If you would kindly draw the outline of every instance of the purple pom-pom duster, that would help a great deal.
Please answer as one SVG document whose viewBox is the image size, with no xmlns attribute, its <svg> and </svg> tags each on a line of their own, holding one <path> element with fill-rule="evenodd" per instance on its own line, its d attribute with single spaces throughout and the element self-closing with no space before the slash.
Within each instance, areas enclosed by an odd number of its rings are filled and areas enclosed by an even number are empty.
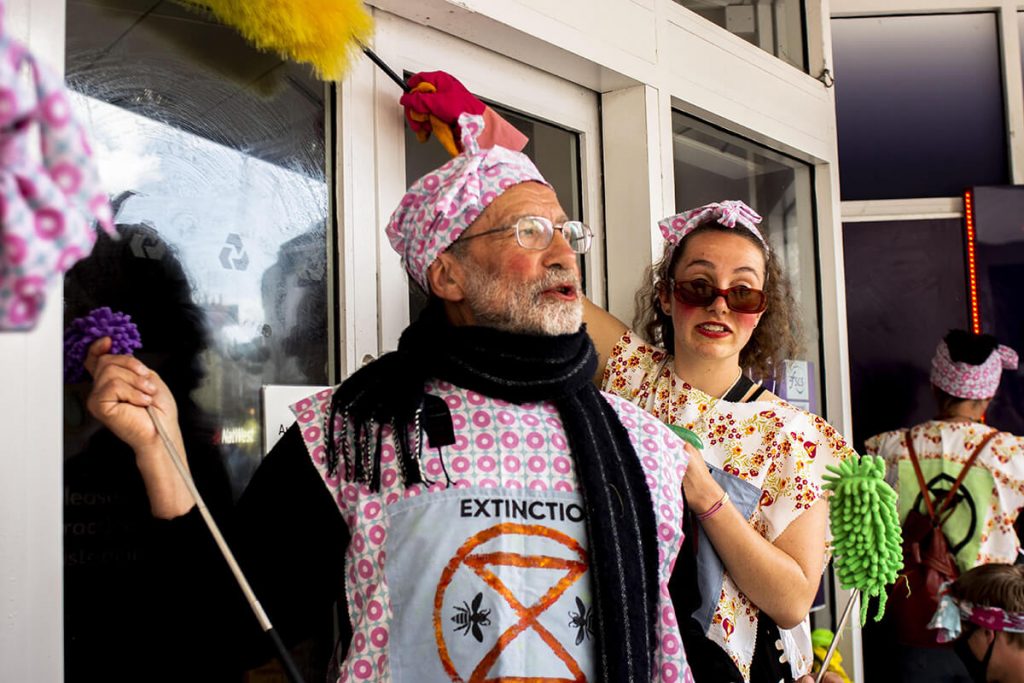
<svg viewBox="0 0 1024 683">
<path fill-rule="evenodd" d="M 130 355 L 137 349 L 142 347 L 139 331 L 129 315 L 113 311 L 108 307 L 101 307 L 93 310 L 85 316 L 75 319 L 65 331 L 64 338 L 64 383 L 75 383 L 81 381 L 85 374 L 84 362 L 90 345 L 98 339 L 109 336 L 112 340 L 111 354 Z"/>
</svg>

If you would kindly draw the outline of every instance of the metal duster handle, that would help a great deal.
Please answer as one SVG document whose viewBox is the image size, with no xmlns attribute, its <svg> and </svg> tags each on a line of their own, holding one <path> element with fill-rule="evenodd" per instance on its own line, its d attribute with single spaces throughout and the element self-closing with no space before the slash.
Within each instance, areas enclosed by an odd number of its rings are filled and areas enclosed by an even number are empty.
<svg viewBox="0 0 1024 683">
<path fill-rule="evenodd" d="M 393 70 L 375 53 L 371 49 L 364 45 L 360 44 L 362 51 L 388 76 L 400 87 L 406 92 L 410 92 L 410 88 L 400 76 Z"/>
<path fill-rule="evenodd" d="M 287 675 L 293 683 L 304 683 L 300 673 L 252 589 L 207 507 L 176 448 L 164 428 L 152 406 L 147 406 L 146 410 L 166 450 L 198 508 L 201 516 L 257 619 L 261 628 L 268 636 L 273 643 Z"/>
<path fill-rule="evenodd" d="M 814 683 L 821 683 L 827 671 L 828 666 L 837 648 L 840 637 L 854 605 L 860 593 L 859 589 L 854 590 L 837 626 L 835 634 Z"/>
</svg>

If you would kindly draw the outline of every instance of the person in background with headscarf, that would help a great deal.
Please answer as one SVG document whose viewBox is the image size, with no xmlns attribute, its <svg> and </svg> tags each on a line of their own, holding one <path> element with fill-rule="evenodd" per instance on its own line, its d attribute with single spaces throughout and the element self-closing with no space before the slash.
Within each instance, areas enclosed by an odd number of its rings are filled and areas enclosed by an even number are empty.
<svg viewBox="0 0 1024 683">
<path fill-rule="evenodd" d="M 962 330 L 952 330 L 940 342 L 932 359 L 930 378 L 937 406 L 936 418 L 918 425 L 873 436 L 865 442 L 866 452 L 884 457 L 888 465 L 887 479 L 900 495 L 899 509 L 903 518 L 920 491 L 910 458 L 910 446 L 914 450 L 929 488 L 958 475 L 963 465 L 984 439 L 989 439 L 975 461 L 975 468 L 962 485 L 966 489 L 959 505 L 972 508 L 976 521 L 970 528 L 964 527 L 961 514 L 953 514 L 944 529 L 956 549 L 955 556 L 962 571 L 987 563 L 1013 563 L 1019 561 L 1021 546 L 1014 529 L 1018 514 L 1024 505 L 1024 438 L 997 429 L 984 423 L 985 412 L 997 393 L 1002 372 L 1018 368 L 1018 357 L 1015 351 L 998 343 L 994 336 L 976 334 Z"/>
<path fill-rule="evenodd" d="M 598 358 L 582 324 L 582 300 L 577 255 L 588 250 L 593 235 L 585 224 L 568 218 L 549 185 L 526 156 L 501 147 L 478 148 L 481 117 L 460 116 L 462 154 L 413 184 L 388 223 L 387 234 L 411 278 L 431 296 L 425 313 L 404 331 L 397 350 L 363 367 L 336 389 L 321 392 L 292 406 L 297 421 L 262 463 L 234 512 L 233 549 L 284 641 L 296 642 L 337 597 L 343 604 L 340 680 L 442 683 L 454 680 L 583 680 L 613 683 L 692 680 L 667 585 L 682 541 L 682 481 L 693 450 L 659 421 L 628 402 L 599 392 L 592 382 Z M 155 516 L 165 521 L 169 563 L 183 568 L 182 581 L 228 580 L 214 556 L 202 573 L 195 560 L 211 550 L 192 501 L 165 454 L 144 408 L 154 406 L 179 444 L 173 401 L 161 379 L 132 357 L 93 354 L 87 365 L 96 379 L 88 407 L 100 420 L 134 449 Z M 229 604 L 236 589 L 225 583 L 222 604 L 188 605 L 207 630 L 227 634 L 257 630 L 245 604 Z M 253 623 L 248 627 L 228 624 L 231 615 Z"/>
<path fill-rule="evenodd" d="M 919 463 L 921 479 L 932 501 L 941 502 L 966 465 L 972 463 L 955 494 L 942 529 L 961 573 L 982 564 L 1019 562 L 1021 546 L 1014 525 L 1024 503 L 1024 438 L 984 425 L 984 414 L 997 392 L 1003 371 L 1017 369 L 1018 355 L 991 336 L 953 329 L 940 341 L 932 360 L 930 378 L 937 406 L 936 417 L 916 426 L 875 435 L 865 442 L 866 452 L 884 457 L 888 465 L 887 480 L 899 494 L 898 508 L 902 522 L 914 508 L 927 515 L 914 459 Z M 889 644 L 900 641 L 900 632 L 869 635 L 873 658 L 899 660 L 901 681 L 919 680 L 933 681 L 960 667 L 951 651 L 932 647 L 918 647 L 906 641 L 886 657 L 881 654 Z"/>
</svg>

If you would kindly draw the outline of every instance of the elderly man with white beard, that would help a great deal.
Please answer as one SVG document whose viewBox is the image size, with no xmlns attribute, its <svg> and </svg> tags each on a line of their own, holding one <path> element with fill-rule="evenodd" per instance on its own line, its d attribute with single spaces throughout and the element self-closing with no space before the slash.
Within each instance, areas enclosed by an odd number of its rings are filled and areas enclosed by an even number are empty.
<svg viewBox="0 0 1024 683">
<path fill-rule="evenodd" d="M 527 157 L 502 147 L 478 148 L 482 119 L 465 114 L 459 121 L 464 152 L 411 186 L 386 229 L 410 277 L 429 294 L 430 304 L 402 335 L 398 349 L 361 369 L 335 389 L 318 393 L 292 406 L 297 421 L 259 467 L 228 523 L 234 550 L 284 640 L 298 643 L 336 600 L 341 602 L 339 681 L 424 682 L 502 680 L 631 682 L 693 680 L 680 639 L 668 584 L 682 539 L 682 484 L 689 448 L 656 418 L 593 387 L 597 357 L 584 327 L 577 255 L 590 249 L 590 228 L 566 216 L 554 192 Z M 134 449 L 155 516 L 164 524 L 161 541 L 192 586 L 206 580 L 227 580 L 209 550 L 193 502 L 163 451 L 144 409 L 151 405 L 173 426 L 174 404 L 160 378 L 131 357 L 105 355 L 101 340 L 87 363 L 97 380 L 90 410 Z M 205 632 L 238 633 L 247 607 L 227 596 L 238 589 L 228 586 L 181 596 Z M 257 659 L 270 653 L 255 647 L 240 656 Z"/>
</svg>

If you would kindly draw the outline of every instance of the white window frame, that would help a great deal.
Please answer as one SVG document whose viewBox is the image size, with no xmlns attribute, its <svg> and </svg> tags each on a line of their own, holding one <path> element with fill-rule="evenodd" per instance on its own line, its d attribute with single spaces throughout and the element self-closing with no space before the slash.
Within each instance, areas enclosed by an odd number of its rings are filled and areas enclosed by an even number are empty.
<svg viewBox="0 0 1024 683">
<path fill-rule="evenodd" d="M 63 512 L 62 473 L 63 424 L 61 407 L 63 402 L 62 359 L 62 284 L 58 281 L 47 289 L 46 306 L 36 329 L 23 333 L 0 332 L 0 432 L 3 444 L 0 450 L 0 603 L 5 618 L 0 626 L 0 680 L 55 683 L 63 680 L 63 604 L 61 599 L 63 578 L 62 525 Z M 36 57 L 54 69 L 63 70 L 64 57 L 65 6 L 63 0 L 7 0 L 5 28 L 16 39 L 28 45 Z"/>
<path fill-rule="evenodd" d="M 1024 142 L 1021 137 L 1024 132 L 1024 79 L 1021 66 L 1021 44 L 1018 26 L 1018 11 L 1024 11 L 1024 4 L 1017 0 L 831 0 L 831 18 L 919 14 L 945 14 L 990 12 L 996 15 L 1000 54 L 1008 150 L 1010 183 L 1024 184 Z M 963 217 L 962 197 L 942 197 L 938 198 L 911 198 L 894 200 L 842 201 L 842 219 L 844 224 L 880 220 L 902 221 L 940 218 Z"/>
</svg>

